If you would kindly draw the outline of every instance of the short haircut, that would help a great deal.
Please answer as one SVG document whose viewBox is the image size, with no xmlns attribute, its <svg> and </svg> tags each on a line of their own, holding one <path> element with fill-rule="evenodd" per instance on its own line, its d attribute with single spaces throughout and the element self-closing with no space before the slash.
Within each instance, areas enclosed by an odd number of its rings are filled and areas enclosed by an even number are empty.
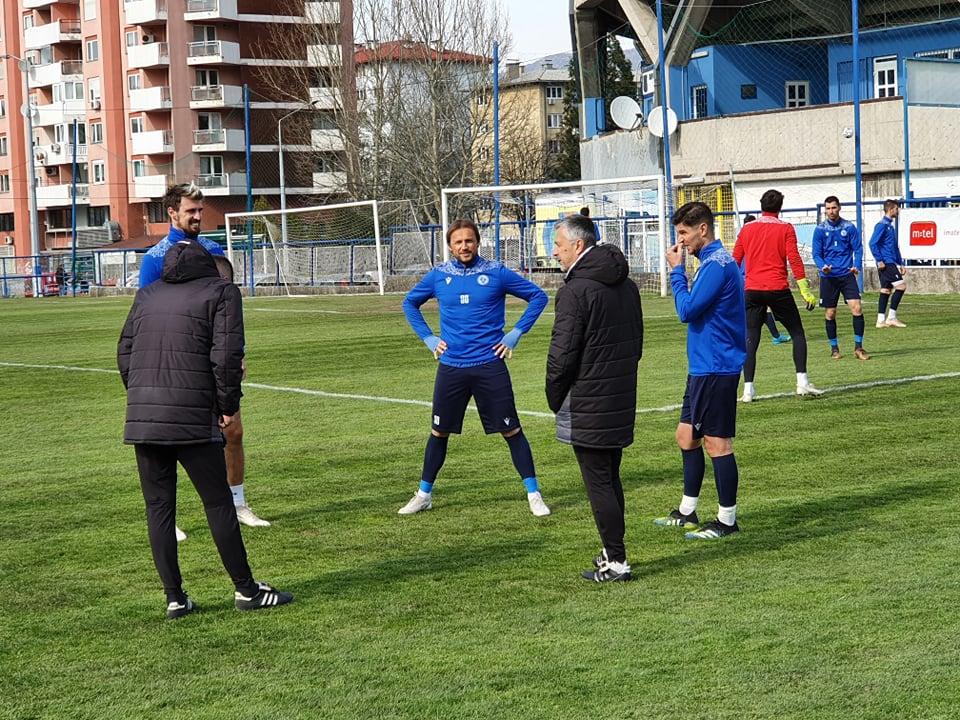
<svg viewBox="0 0 960 720">
<path fill-rule="evenodd" d="M 744 225 L 754 221 L 756 220 L 756 216 L 752 214 L 749 214 L 744 217 L 743 222 Z"/>
<path fill-rule="evenodd" d="M 479 230 L 477 226 L 473 221 L 466 219 L 457 219 L 449 227 L 447 231 L 445 240 L 448 246 L 450 244 L 453 233 L 458 230 L 465 229 L 471 229 L 478 244 L 480 243 L 481 239 Z"/>
<path fill-rule="evenodd" d="M 168 187 L 163 199 L 163 204 L 164 208 L 171 208 L 175 210 L 179 210 L 181 199 L 185 197 L 195 201 L 203 201 L 203 193 L 193 182 L 187 183 L 179 184 Z"/>
<path fill-rule="evenodd" d="M 770 189 L 763 194 L 761 198 L 761 210 L 764 212 L 775 213 L 779 213 L 782 209 L 784 197 L 782 193 L 774 189 Z"/>
<path fill-rule="evenodd" d="M 584 217 L 590 217 L 590 211 L 589 207 L 585 206 L 586 207 L 582 207 L 579 211 L 579 214 L 583 216 Z"/>
<path fill-rule="evenodd" d="M 884 213 L 888 212 L 890 210 L 895 207 L 899 207 L 899 203 L 895 200 L 891 199 L 887 199 L 884 203 L 883 207 Z"/>
<path fill-rule="evenodd" d="M 233 284 L 235 275 L 233 265 L 227 257 L 220 255 L 214 255 L 213 259 L 220 277 Z"/>
<path fill-rule="evenodd" d="M 688 227 L 697 227 L 705 223 L 708 227 L 709 232 L 712 234 L 714 230 L 714 216 L 709 206 L 702 202 L 696 201 L 684 204 L 673 213 L 672 221 L 675 226 L 682 224 Z"/>
<path fill-rule="evenodd" d="M 573 214 L 565 217 L 556 224 L 554 230 L 556 234 L 562 230 L 569 240 L 574 241 L 579 240 L 583 242 L 586 248 L 596 245 L 597 241 L 596 230 L 592 220 L 581 214 Z"/>
<path fill-rule="evenodd" d="M 842 204 L 840 202 L 837 196 L 832 195 L 827 197 L 826 197 L 824 201 L 824 205 L 827 205 L 833 203 L 837 204 L 838 206 Z"/>
</svg>

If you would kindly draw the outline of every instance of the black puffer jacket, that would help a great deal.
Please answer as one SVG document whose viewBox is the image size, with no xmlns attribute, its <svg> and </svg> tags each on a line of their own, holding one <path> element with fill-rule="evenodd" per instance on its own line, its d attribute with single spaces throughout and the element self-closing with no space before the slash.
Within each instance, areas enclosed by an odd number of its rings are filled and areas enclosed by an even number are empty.
<svg viewBox="0 0 960 720">
<path fill-rule="evenodd" d="M 236 286 L 220 278 L 211 255 L 196 242 L 183 242 L 173 246 L 165 255 L 162 279 L 138 291 L 119 340 L 117 360 L 122 379 L 127 390 L 127 406 L 124 442 L 134 444 L 186 445 L 224 441 L 219 425 L 219 415 L 234 415 L 240 407 L 244 339 L 241 295 Z"/>
<path fill-rule="evenodd" d="M 584 254 L 568 273 L 565 284 L 557 293 L 555 304 L 556 313 L 547 363 L 546 393 L 549 406 L 557 415 L 557 436 L 559 440 L 578 446 L 597 448 L 624 448 L 633 442 L 636 407 L 637 368 L 642 352 L 643 328 L 642 312 L 638 288 L 628 276 L 628 264 L 623 254 L 615 246 L 604 244 L 595 246 Z"/>
</svg>

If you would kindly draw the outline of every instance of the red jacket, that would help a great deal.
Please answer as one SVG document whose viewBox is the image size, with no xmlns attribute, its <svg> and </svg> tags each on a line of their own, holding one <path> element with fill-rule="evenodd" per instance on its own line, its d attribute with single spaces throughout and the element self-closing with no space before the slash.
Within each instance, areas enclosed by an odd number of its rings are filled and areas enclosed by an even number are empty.
<svg viewBox="0 0 960 720">
<path fill-rule="evenodd" d="M 764 212 L 757 220 L 747 224 L 741 229 L 733 250 L 733 258 L 745 270 L 745 290 L 784 290 L 789 288 L 786 265 L 788 260 L 795 280 L 805 279 L 805 270 L 798 251 L 796 234 L 792 224 L 782 220 L 775 214 Z"/>
</svg>

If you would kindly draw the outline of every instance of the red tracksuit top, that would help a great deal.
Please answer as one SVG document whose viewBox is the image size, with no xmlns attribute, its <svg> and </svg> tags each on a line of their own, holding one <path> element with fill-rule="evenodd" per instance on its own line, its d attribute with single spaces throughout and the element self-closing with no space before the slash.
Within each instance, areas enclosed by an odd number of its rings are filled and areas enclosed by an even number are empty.
<svg viewBox="0 0 960 720">
<path fill-rule="evenodd" d="M 805 279 L 805 270 L 798 251 L 796 234 L 792 224 L 782 220 L 774 213 L 763 212 L 758 219 L 743 226 L 739 234 L 732 253 L 735 260 L 745 271 L 745 290 L 788 290 L 789 286 L 786 266 L 788 260 L 795 280 Z"/>
</svg>

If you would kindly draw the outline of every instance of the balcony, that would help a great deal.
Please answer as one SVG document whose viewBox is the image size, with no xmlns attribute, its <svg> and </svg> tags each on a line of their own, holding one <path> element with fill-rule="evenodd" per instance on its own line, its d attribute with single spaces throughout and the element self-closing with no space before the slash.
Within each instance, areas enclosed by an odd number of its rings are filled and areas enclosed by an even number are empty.
<svg viewBox="0 0 960 720">
<path fill-rule="evenodd" d="M 135 197 L 140 198 L 162 198 L 166 191 L 168 184 L 168 175 L 145 175 L 133 178 L 134 190 Z"/>
<path fill-rule="evenodd" d="M 246 173 L 225 173 L 223 174 L 206 174 L 198 175 L 195 180 L 195 184 L 202 189 L 205 195 L 221 195 L 246 194 Z"/>
<path fill-rule="evenodd" d="M 124 6 L 127 25 L 147 25 L 164 23 L 168 20 L 167 0 L 125 0 Z"/>
<path fill-rule="evenodd" d="M 59 2 L 71 2 L 71 0 L 23 0 L 23 9 L 36 9 L 45 7 L 49 7 L 49 6 Z M 76 0 L 73 0 L 73 4 L 77 4 Z"/>
<path fill-rule="evenodd" d="M 314 107 L 319 110 L 334 110 L 341 107 L 341 95 L 339 89 L 335 88 L 317 87 L 310 87 L 310 100 Z"/>
<path fill-rule="evenodd" d="M 342 49 L 340 45 L 307 45 L 307 62 L 310 67 L 338 67 L 342 65 Z"/>
<path fill-rule="evenodd" d="M 70 205 L 73 199 L 73 185 L 69 183 L 59 183 L 55 184 L 39 184 L 36 188 L 37 204 L 40 209 L 51 207 Z M 78 203 L 89 203 L 89 186 L 85 184 L 76 184 L 76 198 Z"/>
<path fill-rule="evenodd" d="M 141 111 L 162 110 L 171 109 L 172 105 L 171 92 L 169 86 L 156 86 L 158 87 L 145 88 L 129 91 L 129 103 L 131 111 Z"/>
<path fill-rule="evenodd" d="M 84 119 L 86 112 L 84 99 L 71 99 L 42 105 L 33 105 L 36 113 L 34 124 L 38 127 L 71 123 L 74 118 Z"/>
<path fill-rule="evenodd" d="M 240 107 L 243 103 L 243 92 L 241 86 L 225 85 L 209 85 L 205 86 L 192 86 L 190 108 L 195 109 L 219 108 L 228 107 Z"/>
<path fill-rule="evenodd" d="M 245 135 L 243 130 L 237 129 L 217 129 L 213 130 L 195 130 L 192 148 L 193 152 L 243 152 L 245 148 Z"/>
<path fill-rule="evenodd" d="M 237 0 L 186 0 L 186 7 L 184 17 L 186 21 L 228 20 L 233 21 L 238 21 Z"/>
<path fill-rule="evenodd" d="M 172 154 L 174 150 L 173 135 L 171 130 L 158 130 L 154 131 L 139 132 L 131 134 L 132 140 L 131 147 L 133 155 Z"/>
<path fill-rule="evenodd" d="M 318 24 L 340 24 L 340 2 L 313 2 L 309 1 L 305 3 L 305 10 L 304 15 L 309 23 Z"/>
<path fill-rule="evenodd" d="M 58 20 L 53 22 L 28 28 L 24 32 L 24 41 L 26 49 L 39 49 L 62 42 L 81 42 L 81 29 L 79 20 Z"/>
<path fill-rule="evenodd" d="M 346 185 L 346 173 L 341 171 L 339 172 L 313 172 L 313 188 L 315 192 L 322 193 L 337 193 L 344 192 Z"/>
<path fill-rule="evenodd" d="M 344 143 L 343 138 L 339 131 L 335 129 L 313 129 L 311 132 L 311 145 L 313 150 L 324 152 L 338 152 L 344 150 Z"/>
<path fill-rule="evenodd" d="M 82 60 L 71 60 L 30 67 L 30 83 L 33 88 L 50 86 L 65 81 L 77 82 L 82 81 Z"/>
<path fill-rule="evenodd" d="M 227 41 L 209 41 L 207 42 L 196 42 L 188 44 L 187 65 L 207 65 L 240 64 L 240 52 L 239 43 Z"/>
<path fill-rule="evenodd" d="M 127 48 L 128 60 L 128 65 L 130 69 L 158 67 L 169 65 L 169 50 L 167 42 L 153 42 Z"/>
<path fill-rule="evenodd" d="M 36 146 L 34 150 L 35 156 L 35 160 L 44 166 L 54 166 L 64 164 L 71 164 L 73 161 L 73 149 L 74 145 L 71 143 L 52 143 L 54 144 Z M 77 162 L 87 162 L 88 148 L 86 144 L 77 144 Z"/>
</svg>

